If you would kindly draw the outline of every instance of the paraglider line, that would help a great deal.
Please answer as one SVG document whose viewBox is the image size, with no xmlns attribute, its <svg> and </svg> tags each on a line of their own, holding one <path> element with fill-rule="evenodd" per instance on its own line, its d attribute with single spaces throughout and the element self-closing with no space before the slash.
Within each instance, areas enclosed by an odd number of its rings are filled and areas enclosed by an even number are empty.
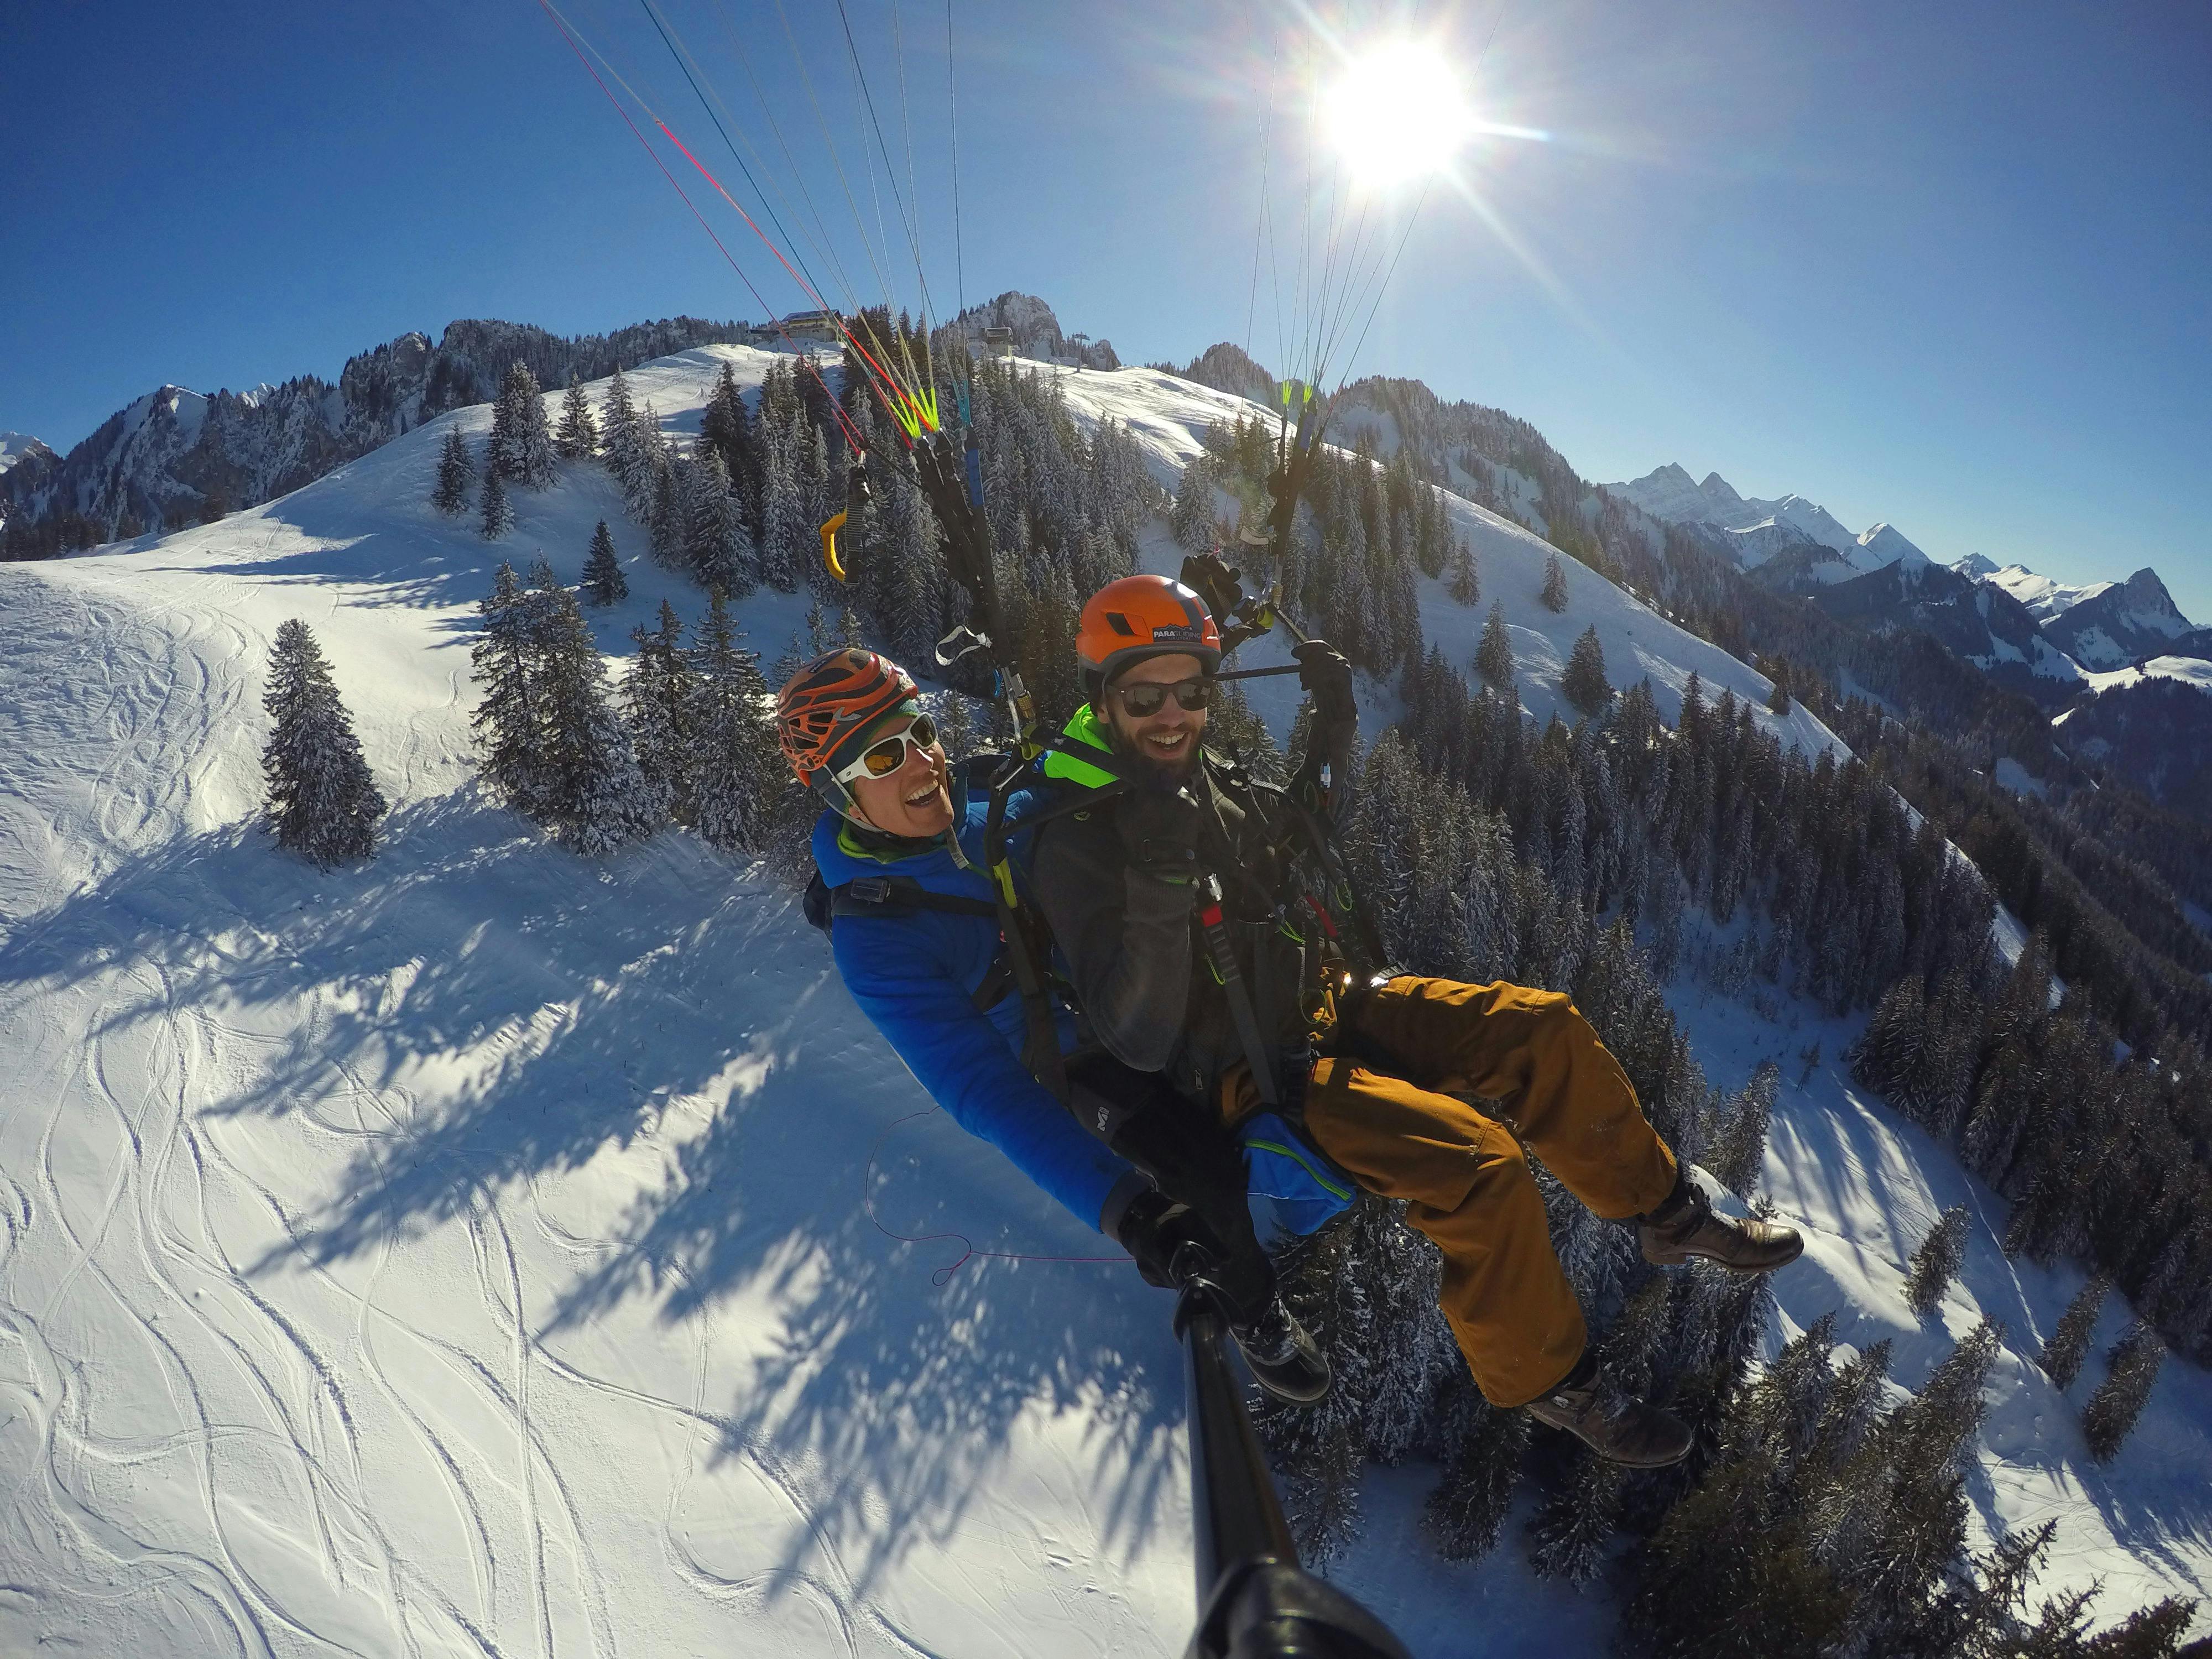
<svg viewBox="0 0 2212 1659">
<path fill-rule="evenodd" d="M 628 111 L 616 97 L 586 56 L 567 23 L 552 7 L 549 0 L 539 0 L 541 9 L 546 12 L 594 82 L 667 179 L 725 258 L 765 313 L 773 319 L 775 312 L 696 206 L 637 126 Z M 832 394 L 829 399 L 848 442 L 857 453 L 866 448 L 859 434 Z M 799 350 L 796 343 L 778 322 L 775 326 L 788 345 L 806 362 L 825 393 L 829 396 L 829 389 L 811 355 Z M 672 131 L 648 110 L 648 116 L 708 179 L 720 192 L 720 187 L 676 137 Z M 732 200 L 732 204 L 762 238 L 781 261 L 781 256 L 739 206 Z M 726 191 L 721 191 L 726 200 L 730 200 Z M 787 262 L 785 269 L 790 269 Z"/>
<path fill-rule="evenodd" d="M 951 1231 L 915 1236 L 902 1234 L 885 1225 L 876 1214 L 872 1200 L 876 1161 L 883 1143 L 894 1130 L 906 1123 L 933 1114 L 942 1109 L 934 1106 L 899 1117 L 879 1131 L 872 1146 L 864 1175 L 863 1203 L 866 1216 L 879 1232 L 899 1243 L 914 1244 L 956 1240 L 963 1247 L 962 1255 L 952 1262 L 933 1271 L 932 1284 L 941 1288 L 969 1259 L 977 1257 L 1012 1261 L 1073 1264 L 1103 1264 L 1127 1263 L 1128 1257 L 1055 1255 L 976 1249 L 967 1235 Z"/>
</svg>

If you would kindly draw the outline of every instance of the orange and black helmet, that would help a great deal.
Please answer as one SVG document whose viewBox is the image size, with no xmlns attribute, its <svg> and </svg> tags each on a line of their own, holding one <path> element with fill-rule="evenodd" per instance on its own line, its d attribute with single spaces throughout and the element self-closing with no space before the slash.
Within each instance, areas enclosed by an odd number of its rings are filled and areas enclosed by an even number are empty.
<svg viewBox="0 0 2212 1659">
<path fill-rule="evenodd" d="M 798 671 L 779 692 L 776 706 L 777 736 L 784 756 L 800 783 L 825 793 L 841 813 L 848 810 L 850 800 L 832 776 L 840 761 L 850 757 L 851 745 L 878 720 L 919 698 L 915 683 L 899 665 L 875 652 L 848 647 L 824 654 Z"/>
<path fill-rule="evenodd" d="M 1122 670 L 1141 659 L 1168 654 L 1188 654 L 1199 659 L 1205 674 L 1217 672 L 1223 654 L 1218 625 L 1197 592 L 1179 582 L 1158 574 L 1139 574 L 1116 580 L 1091 597 L 1081 612 L 1076 643 L 1085 696 L 1094 701 Z"/>
</svg>

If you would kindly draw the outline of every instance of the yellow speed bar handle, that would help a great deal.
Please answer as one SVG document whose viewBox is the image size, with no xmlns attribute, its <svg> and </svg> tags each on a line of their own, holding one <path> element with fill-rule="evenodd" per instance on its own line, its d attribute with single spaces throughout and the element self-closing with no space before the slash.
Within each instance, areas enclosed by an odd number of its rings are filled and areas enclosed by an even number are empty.
<svg viewBox="0 0 2212 1659">
<path fill-rule="evenodd" d="M 848 521 L 848 513 L 842 509 L 821 526 L 819 532 L 824 565 L 829 574 L 841 584 L 848 583 L 849 577 L 840 554 L 837 538 Z"/>
</svg>

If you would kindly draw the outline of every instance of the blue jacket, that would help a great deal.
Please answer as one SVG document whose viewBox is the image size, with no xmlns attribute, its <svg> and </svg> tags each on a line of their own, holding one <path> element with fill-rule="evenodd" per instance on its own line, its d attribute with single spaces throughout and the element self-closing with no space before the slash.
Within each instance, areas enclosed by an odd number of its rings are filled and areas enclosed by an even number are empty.
<svg viewBox="0 0 2212 1659">
<path fill-rule="evenodd" d="M 914 909 L 883 916 L 839 916 L 832 927 L 833 956 L 849 994 L 934 1100 L 964 1129 L 994 1144 L 1029 1177 L 1089 1226 L 1097 1227 L 1109 1194 L 1131 1167 L 1085 1130 L 1024 1067 L 1018 1055 L 1025 1037 L 1021 999 L 1010 994 L 987 1014 L 975 1011 L 969 999 L 999 956 L 999 929 L 984 917 Z M 815 828 L 811 850 L 824 881 L 834 888 L 861 876 L 896 874 L 933 891 L 989 901 L 992 890 L 981 867 L 986 802 L 968 800 L 964 781 L 955 772 L 952 796 L 962 848 L 972 867 L 962 869 L 942 842 L 907 857 L 880 854 L 860 843 L 836 813 L 825 811 Z"/>
</svg>

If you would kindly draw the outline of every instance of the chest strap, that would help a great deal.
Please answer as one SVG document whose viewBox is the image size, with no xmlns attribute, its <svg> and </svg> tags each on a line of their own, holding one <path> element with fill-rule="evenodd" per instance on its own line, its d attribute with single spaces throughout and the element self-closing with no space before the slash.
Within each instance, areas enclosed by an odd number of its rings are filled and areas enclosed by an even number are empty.
<svg viewBox="0 0 2212 1659">
<path fill-rule="evenodd" d="M 879 875 L 857 878 L 830 890 L 830 915 L 883 918 L 919 910 L 973 916 L 998 922 L 999 909 L 993 902 L 937 892 L 907 877 Z M 1005 998 L 1013 988 L 1017 977 L 1013 960 L 1002 943 L 1000 951 L 970 996 L 971 1004 L 978 1012 L 988 1012 Z"/>
</svg>

